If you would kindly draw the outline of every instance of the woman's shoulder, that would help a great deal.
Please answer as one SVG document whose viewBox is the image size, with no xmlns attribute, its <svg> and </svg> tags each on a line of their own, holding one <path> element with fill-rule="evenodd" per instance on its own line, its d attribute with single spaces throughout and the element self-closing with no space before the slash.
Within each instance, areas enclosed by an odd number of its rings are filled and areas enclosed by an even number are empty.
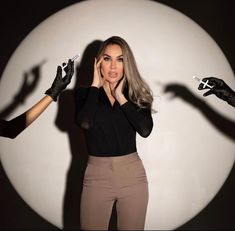
<svg viewBox="0 0 235 231">
<path fill-rule="evenodd" d="M 95 87 L 90 86 L 86 87 L 82 86 L 80 87 L 78 87 L 75 91 L 75 98 L 78 99 L 85 99 L 88 95 L 89 91 L 90 93 L 91 94 L 98 94 L 96 93 L 100 94 L 100 89 Z"/>
<path fill-rule="evenodd" d="M 88 86 L 80 86 L 76 88 L 75 92 L 79 94 L 79 93 L 83 94 L 89 91 L 90 87 Z"/>
<path fill-rule="evenodd" d="M 88 87 L 80 86 L 82 87 L 78 87 L 75 91 L 75 98 L 77 99 L 86 98 L 87 95 L 90 87 Z"/>
</svg>

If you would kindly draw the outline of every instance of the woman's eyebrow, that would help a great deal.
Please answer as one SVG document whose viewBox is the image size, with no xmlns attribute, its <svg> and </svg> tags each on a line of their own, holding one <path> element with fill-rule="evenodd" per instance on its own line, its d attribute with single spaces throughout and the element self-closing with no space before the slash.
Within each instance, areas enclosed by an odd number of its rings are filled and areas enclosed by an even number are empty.
<svg viewBox="0 0 235 231">
<path fill-rule="evenodd" d="M 103 54 L 103 56 L 106 56 L 111 57 L 111 56 L 107 54 Z M 117 58 L 122 57 L 123 57 L 122 53 L 121 55 L 117 56 Z"/>
</svg>

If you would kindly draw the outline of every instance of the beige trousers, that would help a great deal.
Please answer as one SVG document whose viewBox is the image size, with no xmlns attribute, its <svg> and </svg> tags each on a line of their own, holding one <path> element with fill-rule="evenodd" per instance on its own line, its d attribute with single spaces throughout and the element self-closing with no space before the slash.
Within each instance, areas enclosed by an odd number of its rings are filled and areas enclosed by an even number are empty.
<svg viewBox="0 0 235 231">
<path fill-rule="evenodd" d="M 124 156 L 112 157 L 101 157 L 89 156 L 88 163 L 84 178 L 81 202 L 81 226 L 82 230 L 107 230 L 114 202 L 116 201 L 117 217 L 118 230 L 144 230 L 145 219 L 148 201 L 148 184 L 144 167 L 137 153 L 132 153 Z"/>
</svg>

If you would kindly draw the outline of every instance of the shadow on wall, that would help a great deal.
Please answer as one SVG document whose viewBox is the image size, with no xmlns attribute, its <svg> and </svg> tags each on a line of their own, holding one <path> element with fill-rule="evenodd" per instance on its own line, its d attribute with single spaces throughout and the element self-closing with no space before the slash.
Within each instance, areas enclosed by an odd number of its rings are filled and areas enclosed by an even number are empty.
<svg viewBox="0 0 235 231">
<path fill-rule="evenodd" d="M 0 222 L 1 228 L 6 229 L 18 229 L 19 223 L 23 229 L 28 229 L 33 223 L 38 221 L 32 215 L 34 214 L 32 209 L 28 206 L 15 190 L 8 178 L 0 161 L 0 169 L 1 195 L 0 199 L 2 203 L 0 207 Z M 5 125 L 7 121 L 5 120 L 7 116 L 11 115 L 17 107 L 24 103 L 30 95 L 34 92 L 38 85 L 39 81 L 41 77 L 41 69 L 46 60 L 43 60 L 38 64 L 32 67 L 30 70 L 23 73 L 23 80 L 21 86 L 16 94 L 12 99 L 10 103 L 0 112 L 0 136 L 14 138 L 14 136 L 23 130 L 26 125 L 25 112 L 11 120 L 9 126 L 6 126 Z M 29 222 L 23 224 L 22 221 L 25 216 L 29 217 Z M 43 225 L 47 225 L 46 221 Z M 7 130 L 3 129 L 7 127 Z"/>
<path fill-rule="evenodd" d="M 86 48 L 80 63 L 77 67 L 77 74 L 74 89 L 66 90 L 60 94 L 58 105 L 58 111 L 55 123 L 60 131 L 68 133 L 71 156 L 71 160 L 67 175 L 66 185 L 64 197 L 63 212 L 63 224 L 64 230 L 76 229 L 80 229 L 80 201 L 82 189 L 82 184 L 84 172 L 86 167 L 88 154 L 87 151 L 83 132 L 75 123 L 75 92 L 77 88 L 82 86 L 87 87 L 91 84 L 93 77 L 93 71 L 94 57 L 96 57 L 98 50 L 102 41 L 96 40 L 89 44 Z M 171 93 L 173 98 L 177 97 L 199 110 L 208 121 L 220 132 L 234 141 L 235 139 L 235 123 L 221 115 L 199 98 L 194 95 L 188 88 L 183 85 L 176 83 L 169 83 L 164 86 L 164 93 Z M 28 72 L 24 72 L 24 79 L 18 92 L 10 104 L 3 109 L 0 113 L 0 118 L 4 118 L 11 114 L 21 103 L 24 103 L 27 98 L 36 88 L 39 82 L 41 75 L 41 66 L 46 61 L 42 61 L 41 63 L 35 66 Z M 116 230 L 116 215 L 115 204 L 114 207 L 110 222 L 109 230 Z M 25 124 L 23 119 L 18 127 L 24 126 Z"/>
<path fill-rule="evenodd" d="M 26 98 L 30 96 L 33 93 L 37 86 L 41 77 L 41 69 L 42 65 L 47 61 L 45 60 L 44 60 L 40 63 L 32 67 L 30 71 L 24 72 L 23 77 L 23 81 L 21 86 L 19 90 L 16 94 L 12 100 L 13 101 L 0 112 L 0 118 L 5 118 L 9 115 L 21 104 L 25 102 Z"/>
<path fill-rule="evenodd" d="M 27 98 L 28 97 L 33 93 L 37 86 L 41 77 L 41 66 L 45 63 L 45 59 L 42 62 L 37 65 L 36 65 L 29 71 L 24 73 L 23 76 L 23 81 L 21 86 L 18 92 L 13 98 L 11 102 L 0 112 L 0 136 L 12 138 L 14 138 L 22 131 L 26 128 L 26 122 L 25 113 L 23 113 L 18 116 L 14 118 L 9 122 L 4 119 L 11 114 L 19 105 L 24 103 Z M 6 127 L 6 123 L 8 123 L 7 125 Z"/>
<path fill-rule="evenodd" d="M 75 120 L 76 109 L 75 108 L 75 92 L 78 87 L 88 87 L 91 85 L 93 78 L 94 60 L 99 50 L 102 41 L 96 40 L 89 44 L 86 48 L 79 64 L 76 68 L 77 68 L 75 85 L 73 89 L 66 90 L 61 93 L 58 103 L 58 111 L 55 123 L 59 130 L 68 133 L 71 155 L 71 160 L 67 175 L 66 183 L 63 206 L 63 230 L 76 230 L 80 229 L 80 203 L 82 188 L 83 178 L 87 163 L 87 159 L 88 155 L 85 141 L 83 132 L 81 128 L 76 125 Z M 115 219 L 110 220 L 114 222 L 110 222 L 110 229 L 113 230 L 115 226 Z"/>
<path fill-rule="evenodd" d="M 183 225 L 177 228 L 177 230 L 183 230 L 198 229 L 198 222 L 200 222 L 201 227 L 204 227 L 204 229 L 215 229 L 222 230 L 226 227 L 230 227 L 234 222 L 234 217 L 233 213 L 234 207 L 233 200 L 230 199 L 234 197 L 235 171 L 235 167 L 233 166 L 227 179 L 223 185 L 222 188 L 212 201 L 198 214 L 193 218 Z M 235 123 L 232 121 L 224 117 L 217 112 L 202 100 L 194 95 L 188 88 L 183 85 L 176 83 L 169 83 L 164 86 L 164 93 L 171 93 L 173 98 L 180 98 L 185 102 L 198 109 L 207 120 L 211 124 L 220 132 L 229 138 L 233 141 L 235 141 Z M 208 222 L 208 217 L 210 217 L 211 222 Z M 221 216 L 221 211 L 223 211 L 223 216 Z"/>
<path fill-rule="evenodd" d="M 80 63 L 77 67 L 77 74 L 74 89 L 70 90 L 66 90 L 61 93 L 58 102 L 58 110 L 55 122 L 55 124 L 60 131 L 68 133 L 71 156 L 71 160 L 67 175 L 66 185 L 64 197 L 63 210 L 63 224 L 64 230 L 80 229 L 80 202 L 84 172 L 87 164 L 87 159 L 88 155 L 83 132 L 75 123 L 75 92 L 78 87 L 88 87 L 91 85 L 93 78 L 93 72 L 94 58 L 96 57 L 102 41 L 96 40 L 89 44 L 86 48 Z M 1 121 L 5 122 L 4 118 L 8 116 L 33 93 L 37 86 L 41 77 L 41 66 L 46 61 L 42 61 L 39 65 L 34 66 L 30 71 L 24 73 L 22 84 L 17 94 L 15 95 L 10 104 L 5 107 L 0 113 L 0 130 L 1 128 Z M 26 122 L 25 113 L 23 113 L 17 117 L 16 123 L 12 123 L 14 130 L 24 130 Z M 116 229 L 116 223 L 115 210 L 113 210 L 112 218 L 110 222 L 110 230 Z M 2 134 L 2 130 L 0 134 Z"/>
<path fill-rule="evenodd" d="M 202 114 L 208 121 L 210 123 L 220 132 L 226 136 L 234 141 L 235 141 L 235 123 L 231 120 L 227 119 L 217 112 L 211 107 L 202 100 L 194 95 L 188 88 L 183 85 L 176 83 L 168 83 L 168 84 L 164 86 L 164 93 L 170 93 L 172 94 L 172 98 L 176 98 L 176 97 L 180 98 L 185 102 L 198 109 Z M 220 100 L 222 99 L 217 99 Z"/>
</svg>

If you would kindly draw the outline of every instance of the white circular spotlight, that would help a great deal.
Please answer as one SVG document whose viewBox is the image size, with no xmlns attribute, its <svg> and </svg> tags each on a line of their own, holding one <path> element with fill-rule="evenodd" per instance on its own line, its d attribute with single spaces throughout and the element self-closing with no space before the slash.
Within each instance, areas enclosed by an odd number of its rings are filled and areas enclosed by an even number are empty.
<svg viewBox="0 0 235 231">
<path fill-rule="evenodd" d="M 34 92 L 27 98 L 26 102 L 18 107 L 8 118 L 12 118 L 26 110 L 39 100 L 54 78 L 57 65 L 80 52 L 82 61 L 84 49 L 95 40 L 104 40 L 113 35 L 121 36 L 128 42 L 133 51 L 141 73 L 151 87 L 155 96 L 154 108 L 159 112 L 153 115 L 154 121 L 154 128 L 151 135 L 146 139 L 138 137 L 137 148 L 146 168 L 149 183 L 150 195 L 145 228 L 150 230 L 173 229 L 177 228 L 199 213 L 214 197 L 225 181 L 234 163 L 234 140 L 216 128 L 205 116 L 200 110 L 179 97 L 170 101 L 168 95 L 163 93 L 164 86 L 172 83 L 184 86 L 201 100 L 203 94 L 196 89 L 198 85 L 191 77 L 195 75 L 199 77 L 216 76 L 223 78 L 231 87 L 235 88 L 233 73 L 226 58 L 221 50 L 210 36 L 199 26 L 193 21 L 181 13 L 160 3 L 144 0 L 121 0 L 117 1 L 101 0 L 91 0 L 75 4 L 60 11 L 48 18 L 35 28 L 21 43 L 11 57 L 3 73 L 0 86 L 0 110 L 4 109 L 10 102 L 21 86 L 23 79 L 23 72 L 43 60 L 47 61 L 41 66 L 42 74 L 39 84 Z M 63 228 L 63 206 L 66 189 L 67 174 L 72 160 L 71 155 L 71 145 L 79 145 L 80 140 L 72 139 L 66 131 L 62 132 L 54 122 L 58 116 L 59 104 L 55 102 L 42 114 L 40 118 L 14 140 L 0 139 L 1 151 L 1 160 L 8 176 L 18 193 L 37 213 L 56 226 Z M 215 110 L 224 119 L 235 120 L 234 109 L 214 96 L 205 99 L 207 106 Z M 74 89 L 76 80 L 74 77 L 68 89 Z"/>
</svg>

